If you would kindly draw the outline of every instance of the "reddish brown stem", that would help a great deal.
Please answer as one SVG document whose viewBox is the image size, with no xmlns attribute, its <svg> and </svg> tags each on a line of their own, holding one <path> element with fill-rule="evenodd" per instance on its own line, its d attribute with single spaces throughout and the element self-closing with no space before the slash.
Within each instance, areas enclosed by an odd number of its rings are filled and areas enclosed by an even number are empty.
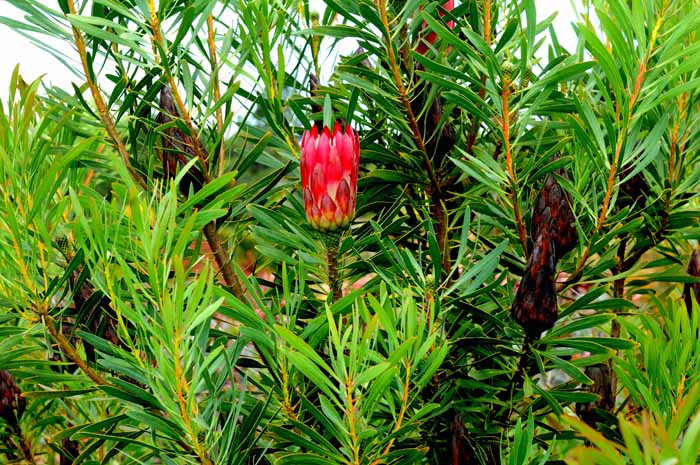
<svg viewBox="0 0 700 465">
<path fill-rule="evenodd" d="M 505 77 L 501 94 L 503 119 L 502 126 L 503 138 L 507 169 L 510 180 L 513 207 L 516 225 L 518 233 L 525 257 L 528 258 L 527 238 L 527 234 L 520 210 L 518 200 L 518 187 L 512 159 L 510 140 L 510 114 L 509 110 L 510 80 Z"/>
</svg>

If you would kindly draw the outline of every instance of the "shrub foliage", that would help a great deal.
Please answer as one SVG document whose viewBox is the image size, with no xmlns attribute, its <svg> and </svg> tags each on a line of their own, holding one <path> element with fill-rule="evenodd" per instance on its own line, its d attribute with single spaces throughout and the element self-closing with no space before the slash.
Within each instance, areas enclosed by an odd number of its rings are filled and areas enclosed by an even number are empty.
<svg viewBox="0 0 700 465">
<path fill-rule="evenodd" d="M 26 83 L 16 68 L 0 120 L 0 461 L 39 464 L 392 464 L 695 463 L 700 453 L 698 267 L 686 266 L 700 236 L 700 141 L 694 129 L 699 121 L 700 9 L 697 0 L 589 1 L 573 26 L 578 42 L 568 48 L 559 42 L 550 17 L 538 20 L 534 1 L 327 0 L 320 14 L 304 0 L 114 0 L 6 0 L 26 14 L 21 21 L 0 18 L 77 72 L 71 90 Z M 349 227 L 333 233 L 317 232 L 307 224 L 299 176 L 300 140 L 303 130 L 336 121 L 351 125 L 360 136 L 361 156 L 356 217 Z M 47 37 L 71 46 L 53 49 Z"/>
</svg>

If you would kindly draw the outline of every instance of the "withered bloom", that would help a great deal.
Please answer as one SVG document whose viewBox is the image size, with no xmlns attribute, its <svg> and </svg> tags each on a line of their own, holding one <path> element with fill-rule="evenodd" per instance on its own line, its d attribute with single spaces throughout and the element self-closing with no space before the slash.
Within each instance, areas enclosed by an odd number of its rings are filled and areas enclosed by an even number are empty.
<svg viewBox="0 0 700 465">
<path fill-rule="evenodd" d="M 523 328 L 527 336 L 533 338 L 539 337 L 542 332 L 551 328 L 558 318 L 557 301 L 555 287 L 555 265 L 553 244 L 549 234 L 546 229 L 542 229 L 537 237 L 535 244 L 526 266 L 525 273 L 520 282 L 511 310 L 512 316 Z"/>
<path fill-rule="evenodd" d="M 12 375 L 5 369 L 0 372 L 0 417 L 13 427 L 16 427 L 24 412 L 26 407 L 26 400 L 21 396 L 21 392 Z"/>
<path fill-rule="evenodd" d="M 575 225 L 575 218 L 570 206 L 568 197 L 553 175 L 549 174 L 540 193 L 532 219 L 532 237 L 537 238 L 542 230 L 548 230 L 554 249 L 555 261 L 576 247 L 578 237 Z"/>
<path fill-rule="evenodd" d="M 170 87 L 164 86 L 161 91 L 159 105 L 161 109 L 156 121 L 162 125 L 169 125 L 162 132 L 162 150 L 161 154 L 165 179 L 172 179 L 195 155 L 193 139 L 182 131 L 173 121 L 179 119 L 179 115 Z M 191 191 L 198 192 L 204 185 L 204 177 L 199 166 L 192 166 L 184 176 L 179 187 L 181 192 L 186 195 Z M 205 160 L 208 155 L 204 153 Z M 202 147 L 202 151 L 206 150 Z"/>
<path fill-rule="evenodd" d="M 694 294 L 696 303 L 700 306 L 700 283 L 686 283 L 684 286 L 684 293 L 683 291 L 684 300 L 689 316 L 692 311 L 692 295 Z M 694 249 L 690 258 L 687 270 L 688 274 L 692 277 L 700 277 L 700 254 L 698 253 L 698 249 Z"/>
<path fill-rule="evenodd" d="M 472 465 L 478 463 L 476 456 L 472 447 L 469 443 L 467 429 L 460 415 L 456 414 L 450 426 L 449 458 L 448 465 Z"/>
</svg>

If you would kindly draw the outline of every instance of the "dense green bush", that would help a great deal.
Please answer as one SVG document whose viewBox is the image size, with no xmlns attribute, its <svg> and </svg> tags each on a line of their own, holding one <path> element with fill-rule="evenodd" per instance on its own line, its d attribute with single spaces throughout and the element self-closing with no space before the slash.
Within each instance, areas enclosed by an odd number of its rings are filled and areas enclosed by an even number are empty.
<svg viewBox="0 0 700 465">
<path fill-rule="evenodd" d="M 699 327 L 700 267 L 690 257 L 700 238 L 698 112 L 700 3 L 686 0 L 592 1 L 576 26 L 577 49 L 567 50 L 558 42 L 550 17 L 538 23 L 534 1 L 327 1 L 322 15 L 312 14 L 307 1 L 84 0 L 7 0 L 27 14 L 21 22 L 0 18 L 41 45 L 47 35 L 73 45 L 69 57 L 51 49 L 61 60 L 80 59 L 80 76 L 72 89 L 43 88 L 40 82 L 25 83 L 16 69 L 0 121 L 0 462 L 45 464 L 378 464 L 696 463 L 700 454 Z M 316 232 L 307 221 L 299 170 L 302 131 L 338 120 L 359 134 L 361 151 L 356 217 L 348 227 Z"/>
</svg>

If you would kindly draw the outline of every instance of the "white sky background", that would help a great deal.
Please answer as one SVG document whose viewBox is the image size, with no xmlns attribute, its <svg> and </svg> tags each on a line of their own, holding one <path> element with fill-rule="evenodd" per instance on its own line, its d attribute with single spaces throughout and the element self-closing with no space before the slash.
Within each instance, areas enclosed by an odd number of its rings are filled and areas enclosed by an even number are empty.
<svg viewBox="0 0 700 465">
<path fill-rule="evenodd" d="M 42 75 L 45 84 L 57 86 L 69 90 L 72 82 L 79 82 L 71 72 L 61 63 L 49 54 L 33 45 L 28 39 L 4 25 L 0 23 L 0 42 L 2 49 L 0 56 L 0 99 L 6 102 L 11 75 L 16 64 L 20 63 L 20 72 L 26 82 L 30 82 Z M 558 11 L 554 24 L 560 43 L 566 48 L 573 51 L 576 43 L 576 37 L 572 29 L 571 24 L 576 21 L 574 5 L 580 6 L 580 0 L 567 1 L 563 0 L 536 0 L 538 22 Z M 0 0 L 0 15 L 20 20 L 21 16 L 20 12 L 13 7 L 7 4 L 5 0 Z M 322 8 L 324 2 L 320 0 L 309 0 L 313 8 Z M 55 8 L 55 0 L 44 0 L 50 4 Z M 66 47 L 66 55 L 73 55 L 72 51 Z M 77 59 L 73 64 L 78 66 Z"/>
</svg>

